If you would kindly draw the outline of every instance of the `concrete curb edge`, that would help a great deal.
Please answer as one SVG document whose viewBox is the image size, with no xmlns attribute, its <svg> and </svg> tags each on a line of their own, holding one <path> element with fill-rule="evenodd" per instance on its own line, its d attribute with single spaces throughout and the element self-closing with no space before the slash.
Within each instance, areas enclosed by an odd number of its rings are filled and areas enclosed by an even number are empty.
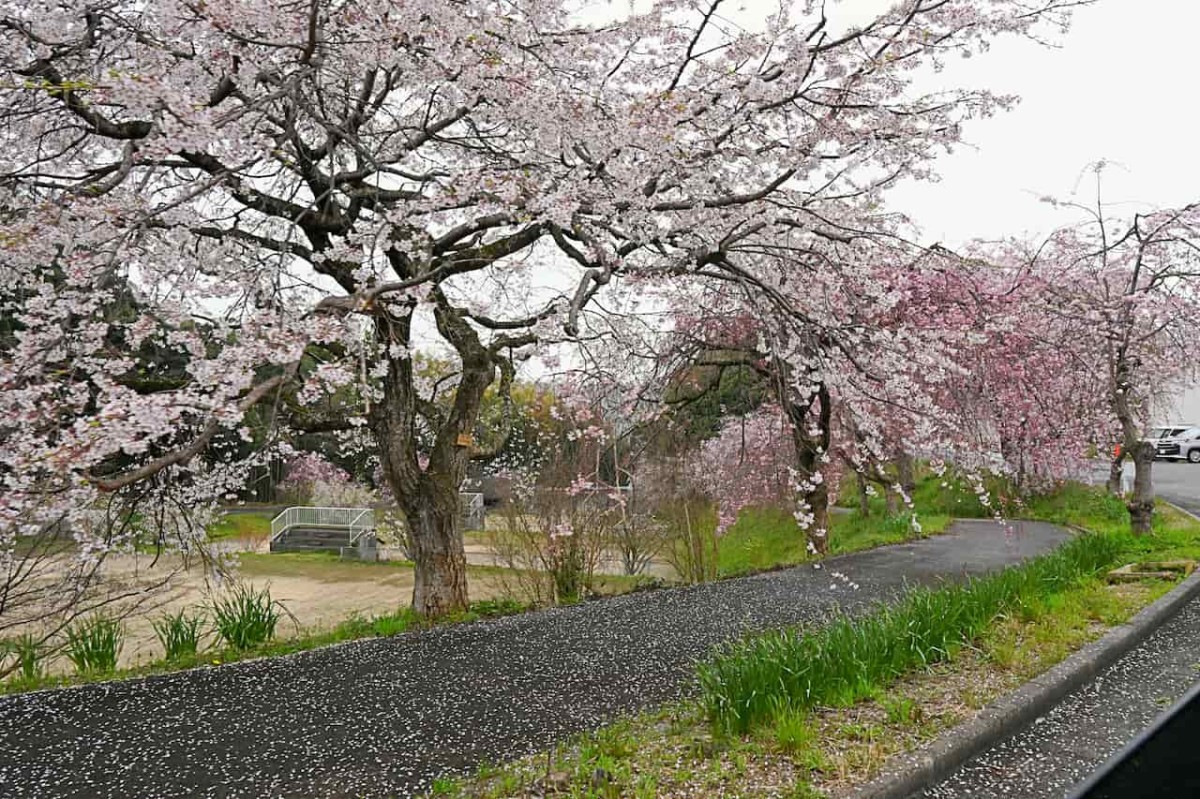
<svg viewBox="0 0 1200 799">
<path fill-rule="evenodd" d="M 1020 687 L 987 706 L 973 719 L 946 731 L 928 745 L 893 758 L 878 777 L 848 794 L 849 799 L 904 799 L 947 778 L 969 760 L 1012 736 L 1028 724 L 1048 712 L 1066 696 L 1082 687 L 1127 652 L 1138 645 L 1178 612 L 1187 602 L 1200 595 L 1200 571 L 1196 571 L 1168 593 L 1146 607 L 1125 624 L 1117 627 Z"/>
<path fill-rule="evenodd" d="M 1200 516 L 1184 507 L 1162 497 L 1158 497 L 1159 500 L 1173 509 L 1188 516 L 1197 521 L 1200 521 Z"/>
</svg>

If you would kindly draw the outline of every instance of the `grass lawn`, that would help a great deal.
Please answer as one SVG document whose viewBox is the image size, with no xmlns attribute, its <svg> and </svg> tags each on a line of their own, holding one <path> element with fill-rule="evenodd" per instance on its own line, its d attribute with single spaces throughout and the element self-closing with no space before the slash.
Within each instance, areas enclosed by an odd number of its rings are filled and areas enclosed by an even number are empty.
<svg viewBox="0 0 1200 799">
<path fill-rule="evenodd" d="M 902 670 L 896 677 L 845 680 L 848 690 L 830 689 L 815 707 L 779 696 L 775 709 L 753 720 L 744 731 L 729 731 L 700 699 L 621 719 L 596 732 L 578 736 L 554 749 L 507 765 L 483 767 L 471 778 L 438 780 L 431 793 L 435 796 L 515 798 L 550 787 L 572 797 L 686 797 L 717 795 L 749 797 L 814 797 L 838 794 L 877 775 L 888 758 L 924 744 L 1124 621 L 1175 585 L 1162 580 L 1110 586 L 1096 576 L 1110 557 L 1116 564 L 1138 560 L 1200 557 L 1200 522 L 1161 504 L 1152 535 L 1135 539 L 1124 532 L 1127 519 L 1120 501 L 1081 486 L 1068 486 L 1053 495 L 1029 501 L 1021 515 L 1092 530 L 1108 538 L 1086 570 L 1062 572 L 1054 590 L 1040 591 L 1041 578 L 1026 583 L 1021 601 L 1007 602 L 974 633 L 949 648 L 953 654 Z M 767 522 L 757 520 L 758 529 L 779 531 L 768 540 L 785 539 L 783 520 L 778 516 Z M 853 620 L 845 625 L 849 638 L 878 634 Z M 862 643 L 848 645 L 846 669 L 858 668 Z M 931 612 L 942 605 L 929 601 Z M 767 694 L 778 688 L 763 684 Z"/>
<path fill-rule="evenodd" d="M 208 539 L 212 541 L 246 539 L 265 539 L 270 536 L 272 516 L 269 512 L 256 512 L 227 513 L 221 520 L 209 526 L 207 530 Z"/>
<path fill-rule="evenodd" d="M 717 577 L 735 576 L 798 564 L 813 559 L 806 549 L 806 536 L 789 512 L 775 508 L 747 508 L 719 540 L 717 550 Z M 920 532 L 913 528 L 911 511 L 888 517 L 881 500 L 873 504 L 871 515 L 864 518 L 857 509 L 847 511 L 841 509 L 830 514 L 830 554 L 841 554 L 911 540 L 915 538 L 944 532 L 953 519 L 945 512 L 926 512 L 919 504 L 916 509 Z"/>
</svg>

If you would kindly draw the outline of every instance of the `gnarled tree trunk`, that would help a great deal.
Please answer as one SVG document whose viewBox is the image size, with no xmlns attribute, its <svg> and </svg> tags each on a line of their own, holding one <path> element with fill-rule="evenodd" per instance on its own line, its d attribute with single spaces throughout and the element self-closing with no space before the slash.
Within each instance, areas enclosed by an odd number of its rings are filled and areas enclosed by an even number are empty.
<svg viewBox="0 0 1200 799">
<path fill-rule="evenodd" d="M 415 581 L 412 600 L 412 609 L 424 616 L 437 616 L 465 609 L 469 602 L 466 571 L 466 562 L 461 527 L 461 517 L 457 487 L 446 474 L 427 474 L 420 481 L 415 495 L 401 502 L 408 528 Z"/>
<path fill-rule="evenodd" d="M 914 460 L 911 454 L 902 450 L 897 453 L 895 461 L 898 475 L 898 481 L 901 487 L 910 500 L 915 489 L 915 467 Z"/>
<path fill-rule="evenodd" d="M 467 609 L 469 601 L 458 491 L 473 455 L 482 455 L 473 442 L 474 427 L 479 417 L 483 395 L 501 371 L 501 393 L 507 392 L 512 382 L 512 364 L 498 366 L 493 349 L 483 345 L 474 329 L 451 307 L 440 290 L 434 290 L 435 318 L 440 334 L 453 345 L 462 362 L 450 409 L 443 411 L 418 393 L 411 358 L 389 358 L 382 402 L 373 410 L 372 423 L 385 476 L 408 525 L 408 543 L 414 563 L 413 610 L 423 616 L 437 616 Z M 397 316 L 379 321 L 376 332 L 382 344 L 408 346 L 411 315 Z M 436 434 L 426 464 L 422 467 L 418 450 L 418 419 Z"/>
<path fill-rule="evenodd" d="M 870 516 L 870 509 L 868 487 L 868 482 L 864 473 L 860 471 L 855 471 L 858 494 L 859 510 L 861 517 L 866 518 Z"/>
<path fill-rule="evenodd" d="M 818 554 L 827 553 L 829 546 L 829 484 L 821 470 L 824 457 L 829 450 L 832 418 L 831 397 L 823 382 L 814 394 L 802 402 L 791 401 L 787 404 L 797 458 L 798 477 L 802 483 L 810 482 L 818 473 L 815 484 L 800 497 L 807 506 L 813 520 L 808 528 L 808 541 Z M 810 435 L 808 415 L 815 410 L 817 414 L 815 435 Z"/>
</svg>

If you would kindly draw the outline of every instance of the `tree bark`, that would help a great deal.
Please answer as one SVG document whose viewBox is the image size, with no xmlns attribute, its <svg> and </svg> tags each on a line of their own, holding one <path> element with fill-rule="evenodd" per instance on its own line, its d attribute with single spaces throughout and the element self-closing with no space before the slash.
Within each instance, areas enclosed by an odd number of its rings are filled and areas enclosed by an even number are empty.
<svg viewBox="0 0 1200 799">
<path fill-rule="evenodd" d="M 442 416 L 431 416 L 429 411 L 420 411 L 422 399 L 415 383 L 412 359 L 389 357 L 382 401 L 374 408 L 372 423 L 385 477 L 405 517 L 408 528 L 409 547 L 414 563 L 413 611 L 423 616 L 437 616 L 468 609 L 469 601 L 458 492 L 466 472 L 483 395 L 496 376 L 495 362 L 472 328 L 448 304 L 440 290 L 435 290 L 435 320 L 442 336 L 453 345 L 461 360 L 459 379 L 450 409 Z M 411 313 L 378 320 L 376 330 L 381 343 L 409 345 Z M 422 469 L 417 448 L 418 415 L 437 431 L 426 464 Z"/>
<path fill-rule="evenodd" d="M 1107 482 L 1107 488 L 1108 492 L 1115 496 L 1119 497 L 1123 495 L 1122 487 L 1123 469 L 1125 458 L 1124 450 L 1120 450 L 1120 454 L 1115 456 L 1110 462 L 1109 476 Z"/>
<path fill-rule="evenodd" d="M 915 469 L 912 455 L 905 451 L 900 451 L 896 457 L 896 462 L 898 477 L 898 481 L 901 487 L 910 500 L 915 490 Z"/>
<path fill-rule="evenodd" d="M 414 502 L 404 502 L 402 506 L 409 527 L 411 553 L 414 563 L 413 609 L 422 616 L 438 616 L 467 609 L 469 603 L 465 555 L 461 527 L 458 487 L 444 474 L 430 474 L 421 479 Z"/>
<path fill-rule="evenodd" d="M 1135 536 L 1147 534 L 1152 530 L 1154 496 L 1151 471 L 1156 451 L 1155 443 L 1142 439 L 1140 426 L 1131 403 L 1132 383 L 1130 376 L 1130 367 L 1123 352 L 1117 358 L 1111 398 L 1111 404 L 1121 426 L 1123 439 L 1122 452 L 1132 456 L 1135 472 L 1133 490 L 1126 503 L 1130 518 L 1131 530 Z"/>
<path fill-rule="evenodd" d="M 1135 474 L 1133 490 L 1126 504 L 1130 514 L 1131 530 L 1136 535 L 1150 534 L 1152 527 L 1154 504 L 1154 495 L 1152 479 L 1152 468 L 1156 451 L 1155 444 L 1147 441 L 1139 441 L 1133 450 L 1134 454 L 1133 460 L 1135 469 Z"/>
<path fill-rule="evenodd" d="M 803 402 L 789 401 L 787 406 L 797 458 L 798 476 L 801 482 L 808 482 L 819 473 L 830 444 L 832 420 L 831 397 L 827 387 L 822 382 L 814 395 L 809 397 Z M 829 547 L 829 492 L 825 474 L 821 473 L 817 483 L 803 495 L 802 499 L 807 505 L 813 520 L 807 529 L 809 542 L 817 554 L 825 554 Z M 808 415 L 815 410 L 817 414 L 816 435 L 808 434 Z"/>
<path fill-rule="evenodd" d="M 858 492 L 859 510 L 861 517 L 866 518 L 870 516 L 870 508 L 867 479 L 863 473 L 860 471 L 855 473 Z"/>
</svg>

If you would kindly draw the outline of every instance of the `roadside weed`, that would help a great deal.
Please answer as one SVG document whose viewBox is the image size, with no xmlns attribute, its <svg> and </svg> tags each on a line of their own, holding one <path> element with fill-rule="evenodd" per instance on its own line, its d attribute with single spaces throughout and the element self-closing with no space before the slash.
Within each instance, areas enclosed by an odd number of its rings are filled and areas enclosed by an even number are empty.
<svg viewBox="0 0 1200 799">
<path fill-rule="evenodd" d="M 119 619 L 101 614 L 74 623 L 66 628 L 66 644 L 65 653 L 80 674 L 103 674 L 111 672 L 115 669 L 124 638 L 124 629 Z"/>
<path fill-rule="evenodd" d="M 219 636 L 230 646 L 238 650 L 244 650 L 263 643 L 274 637 L 276 627 L 280 618 L 280 604 L 272 599 L 268 588 L 257 590 L 245 585 L 237 585 L 226 594 L 214 598 L 211 605 L 214 625 Z"/>
<path fill-rule="evenodd" d="M 173 614 L 164 614 L 152 622 L 153 629 L 163 647 L 166 660 L 175 660 L 189 656 L 194 656 L 198 651 L 203 619 L 201 615 L 188 615 L 185 609 Z"/>
</svg>

